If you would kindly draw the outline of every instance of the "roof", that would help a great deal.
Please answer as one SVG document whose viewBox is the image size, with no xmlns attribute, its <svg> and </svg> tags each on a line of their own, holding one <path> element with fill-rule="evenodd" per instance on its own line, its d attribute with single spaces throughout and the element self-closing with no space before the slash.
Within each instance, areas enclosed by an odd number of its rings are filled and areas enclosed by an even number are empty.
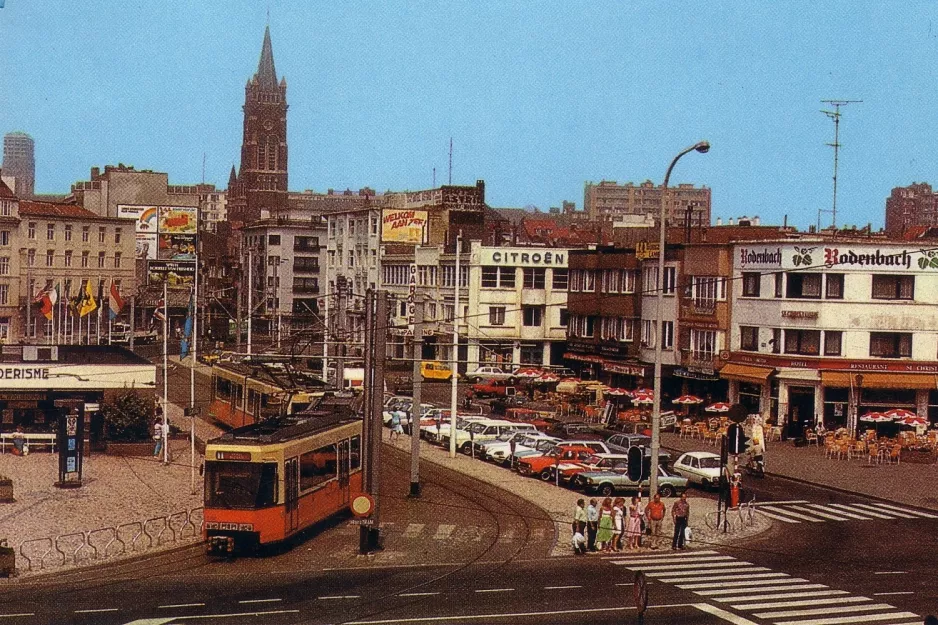
<svg viewBox="0 0 938 625">
<path fill-rule="evenodd" d="M 68 218 L 81 218 L 100 219 L 99 215 L 76 204 L 70 204 L 55 202 L 45 202 L 30 200 L 21 200 L 19 204 L 19 212 L 21 216 L 51 217 Z"/>
<path fill-rule="evenodd" d="M 700 458 L 720 458 L 719 454 L 711 452 L 703 451 L 691 451 L 683 454 L 691 457 Z"/>
<path fill-rule="evenodd" d="M 16 197 L 10 188 L 0 179 L 0 198 L 8 198 L 15 199 Z"/>
<path fill-rule="evenodd" d="M 269 27 L 269 24 L 265 29 L 263 44 L 257 72 L 255 78 L 262 89 L 271 90 L 277 88 L 277 79 L 273 56 Z"/>
</svg>

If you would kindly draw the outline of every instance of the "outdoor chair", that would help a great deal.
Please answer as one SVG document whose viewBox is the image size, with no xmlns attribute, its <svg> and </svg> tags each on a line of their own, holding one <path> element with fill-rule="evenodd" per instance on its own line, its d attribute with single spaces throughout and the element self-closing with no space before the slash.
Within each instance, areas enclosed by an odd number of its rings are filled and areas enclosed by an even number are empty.
<svg viewBox="0 0 938 625">
<path fill-rule="evenodd" d="M 888 453 L 887 459 L 890 463 L 894 462 L 896 464 L 900 463 L 901 450 L 902 448 L 900 444 L 896 444 L 891 447 Z"/>
<path fill-rule="evenodd" d="M 880 448 L 877 444 L 873 443 L 869 443 L 867 448 L 868 464 L 879 464 L 881 461 L 880 452 L 881 452 Z"/>
<path fill-rule="evenodd" d="M 820 440 L 818 436 L 814 430 L 809 428 L 805 430 L 805 438 L 808 444 L 813 443 L 817 446 L 821 445 L 820 444 Z"/>
</svg>

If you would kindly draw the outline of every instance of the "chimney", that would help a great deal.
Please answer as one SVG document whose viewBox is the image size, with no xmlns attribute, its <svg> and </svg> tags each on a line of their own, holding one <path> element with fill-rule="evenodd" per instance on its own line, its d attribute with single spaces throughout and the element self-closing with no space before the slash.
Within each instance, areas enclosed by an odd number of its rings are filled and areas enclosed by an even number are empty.
<svg viewBox="0 0 938 625">
<path fill-rule="evenodd" d="M 723 225 L 722 219 L 721 217 L 717 217 L 716 220 L 716 226 L 720 227 L 721 226 Z"/>
<path fill-rule="evenodd" d="M 92 167 L 91 170 L 91 179 L 93 180 L 99 177 L 100 175 L 100 168 L 98 167 Z"/>
<path fill-rule="evenodd" d="M 752 221 L 752 225 L 755 226 L 759 226 L 762 224 L 758 215 L 757 215 L 753 217 Z"/>
<path fill-rule="evenodd" d="M 735 218 L 731 217 L 728 220 L 728 225 L 733 226 L 735 225 Z"/>
</svg>

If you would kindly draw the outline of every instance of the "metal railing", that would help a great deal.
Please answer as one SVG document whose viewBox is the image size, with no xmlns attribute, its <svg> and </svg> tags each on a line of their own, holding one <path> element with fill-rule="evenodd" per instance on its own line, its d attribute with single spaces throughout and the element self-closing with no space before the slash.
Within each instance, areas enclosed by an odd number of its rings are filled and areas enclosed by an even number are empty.
<svg viewBox="0 0 938 625">
<path fill-rule="evenodd" d="M 20 544 L 18 551 L 28 571 L 42 570 L 61 566 L 90 564 L 112 558 L 141 554 L 149 550 L 173 544 L 201 540 L 203 522 L 203 507 L 199 507 L 141 521 L 134 521 L 111 527 L 36 539 L 27 540 Z"/>
</svg>

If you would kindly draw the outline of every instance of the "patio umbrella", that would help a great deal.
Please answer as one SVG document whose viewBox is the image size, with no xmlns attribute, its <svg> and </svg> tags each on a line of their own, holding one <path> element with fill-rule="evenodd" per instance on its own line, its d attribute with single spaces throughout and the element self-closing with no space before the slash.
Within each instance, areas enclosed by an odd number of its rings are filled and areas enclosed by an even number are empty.
<svg viewBox="0 0 938 625">
<path fill-rule="evenodd" d="M 910 416 L 908 416 L 897 419 L 896 422 L 901 425 L 916 427 L 923 426 L 927 426 L 928 422 L 926 418 L 913 414 Z"/>
<path fill-rule="evenodd" d="M 632 394 L 632 402 L 636 404 L 654 404 L 655 401 L 653 393 L 644 393 L 636 392 Z"/>
<path fill-rule="evenodd" d="M 729 412 L 730 408 L 730 404 L 723 402 L 718 402 L 704 408 L 707 412 L 722 413 Z"/>
<path fill-rule="evenodd" d="M 691 395 L 683 395 L 675 399 L 674 399 L 672 403 L 682 405 L 689 405 L 700 404 L 704 402 L 704 399 Z"/>
<path fill-rule="evenodd" d="M 549 372 L 544 372 L 538 377 L 537 382 L 542 383 L 554 383 L 559 382 L 561 378 L 557 375 Z"/>
<path fill-rule="evenodd" d="M 544 372 L 539 369 L 533 368 L 524 368 L 519 370 L 513 374 L 515 378 L 527 380 L 531 380 L 536 379 L 541 377 Z"/>
<path fill-rule="evenodd" d="M 893 421 L 893 418 L 888 416 L 884 413 L 873 411 L 871 411 L 859 417 L 859 421 L 869 422 L 874 424 L 874 431 L 878 432 L 878 424 L 881 423 Z"/>
<path fill-rule="evenodd" d="M 617 397 L 628 396 L 632 394 L 628 390 L 620 388 L 610 388 L 606 390 L 605 389 L 604 394 Z"/>
<path fill-rule="evenodd" d="M 902 419 L 918 417 L 917 413 L 905 409 L 901 409 L 897 408 L 889 410 L 884 413 L 887 417 L 894 419 Z"/>
</svg>

